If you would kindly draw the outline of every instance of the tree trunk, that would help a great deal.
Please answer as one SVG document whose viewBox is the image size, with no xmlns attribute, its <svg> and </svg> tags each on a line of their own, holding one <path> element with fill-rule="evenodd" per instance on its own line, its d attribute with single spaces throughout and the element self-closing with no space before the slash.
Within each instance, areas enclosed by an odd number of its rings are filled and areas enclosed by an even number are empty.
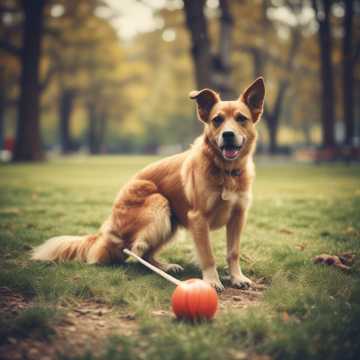
<svg viewBox="0 0 360 360">
<path fill-rule="evenodd" d="M 98 116 L 99 126 L 98 137 L 99 149 L 100 153 L 106 153 L 106 144 L 105 139 L 106 141 L 107 121 L 107 114 L 105 110 L 101 110 L 103 111 L 100 111 Z"/>
<path fill-rule="evenodd" d="M 308 147 L 312 146 L 311 129 L 309 124 L 305 122 L 301 125 L 301 130 L 302 130 L 305 142 L 305 145 Z"/>
<path fill-rule="evenodd" d="M 5 106 L 5 99 L 2 88 L 0 88 L 0 150 L 2 150 L 4 146 L 5 129 L 4 124 Z"/>
<path fill-rule="evenodd" d="M 345 144 L 351 146 L 354 138 L 354 100 L 353 102 L 354 96 L 353 91 L 354 87 L 353 76 L 353 65 L 352 42 L 353 7 L 353 0 L 345 0 L 345 12 L 343 24 L 344 31 L 343 44 L 343 113 L 345 125 Z"/>
<path fill-rule="evenodd" d="M 269 151 L 272 155 L 278 152 L 278 143 L 277 139 L 280 116 L 281 116 L 284 100 L 289 84 L 289 80 L 282 80 L 279 85 L 277 94 L 273 108 L 271 112 L 269 112 L 267 107 L 265 107 L 264 115 L 266 123 L 268 128 L 269 134 Z"/>
<path fill-rule="evenodd" d="M 186 23 L 187 28 L 190 34 L 192 47 L 191 52 L 193 62 L 196 85 L 198 89 L 209 88 L 219 91 L 223 99 L 233 99 L 235 95 L 231 83 L 231 68 L 230 63 L 231 41 L 231 37 L 233 25 L 233 21 L 229 7 L 229 0 L 220 0 L 220 9 L 221 13 L 220 20 L 220 24 L 219 45 L 218 54 L 214 55 L 211 52 L 211 41 L 209 37 L 207 20 L 204 11 L 206 0 L 183 0 Z M 199 133 L 201 129 L 200 122 L 194 122 L 194 132 Z"/>
<path fill-rule="evenodd" d="M 89 127 L 88 128 L 88 142 L 89 150 L 90 154 L 98 154 L 100 151 L 99 147 L 98 134 L 98 116 L 96 107 L 94 103 L 93 102 L 89 102 L 87 106 L 88 114 Z"/>
<path fill-rule="evenodd" d="M 4 130 L 5 132 L 4 126 L 5 106 L 5 86 L 4 72 L 3 74 L 4 70 L 1 66 L 0 69 L 0 150 L 2 150 L 4 145 L 4 136 L 5 138 Z"/>
<path fill-rule="evenodd" d="M 204 12 L 205 0 L 184 0 L 184 8 L 186 21 L 186 25 L 190 33 L 192 46 L 191 51 L 193 60 L 196 85 L 198 89 L 208 87 L 213 88 L 212 77 L 212 59 L 210 47 L 210 41 L 208 33 L 207 22 Z"/>
<path fill-rule="evenodd" d="M 70 125 L 71 115 L 73 111 L 74 100 L 75 94 L 75 89 L 63 89 L 60 96 L 59 113 L 60 127 L 59 125 L 60 134 L 61 150 L 62 154 L 66 154 L 72 151 L 72 144 L 70 130 Z"/>
<path fill-rule="evenodd" d="M 278 151 L 278 130 L 280 118 L 282 111 L 285 96 L 290 83 L 288 79 L 282 79 L 279 83 L 275 99 L 274 104 L 271 110 L 269 108 L 265 103 L 263 118 L 267 126 L 269 138 L 269 153 L 274 154 Z M 253 72 L 255 78 L 265 73 L 265 56 L 259 48 L 252 47 L 247 49 L 247 50 L 253 59 Z M 290 72 L 292 68 L 292 61 L 288 61 L 287 66 Z M 292 50 L 289 54 L 289 59 L 292 58 Z"/>
<path fill-rule="evenodd" d="M 239 94 L 235 94 L 233 87 L 231 84 L 231 65 L 230 61 L 233 20 L 229 6 L 228 0 L 220 0 L 220 9 L 221 13 L 220 18 L 220 23 L 219 46 L 218 55 L 213 58 L 213 78 L 214 88 L 220 92 L 221 96 L 224 100 L 232 100 Z"/>
<path fill-rule="evenodd" d="M 331 25 L 330 21 L 332 0 L 321 0 L 322 8 L 322 13 L 319 15 L 317 0 L 313 0 L 313 5 L 319 27 L 318 35 L 319 37 L 321 74 L 321 113 L 322 135 L 322 145 L 325 147 L 334 147 L 335 145 L 334 127 L 335 123 L 335 115 L 334 92 L 333 81 L 332 58 L 331 60 L 332 52 Z"/>
<path fill-rule="evenodd" d="M 270 115 L 267 119 L 267 124 L 269 136 L 269 153 L 273 155 L 277 153 L 278 151 L 278 141 L 277 137 L 278 133 L 278 118 L 272 118 Z"/>
<path fill-rule="evenodd" d="M 41 53 L 41 47 L 43 32 L 43 27 L 45 0 L 22 0 L 22 6 L 24 13 L 23 42 L 21 60 L 20 96 L 18 107 L 18 115 L 15 146 L 13 160 L 16 161 L 37 161 L 44 160 L 45 155 L 41 138 L 39 118 L 40 116 L 40 95 L 39 72 Z"/>
</svg>

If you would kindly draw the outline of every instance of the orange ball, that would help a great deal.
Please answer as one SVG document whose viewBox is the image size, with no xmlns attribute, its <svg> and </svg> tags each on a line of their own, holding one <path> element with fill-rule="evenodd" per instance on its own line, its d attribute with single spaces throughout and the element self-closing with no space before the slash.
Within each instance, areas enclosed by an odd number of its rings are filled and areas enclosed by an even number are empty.
<svg viewBox="0 0 360 360">
<path fill-rule="evenodd" d="M 177 318 L 192 320 L 212 319 L 216 312 L 218 305 L 218 299 L 216 291 L 209 284 L 202 280 L 198 279 L 188 279 L 177 286 L 172 296 L 172 308 Z"/>
</svg>

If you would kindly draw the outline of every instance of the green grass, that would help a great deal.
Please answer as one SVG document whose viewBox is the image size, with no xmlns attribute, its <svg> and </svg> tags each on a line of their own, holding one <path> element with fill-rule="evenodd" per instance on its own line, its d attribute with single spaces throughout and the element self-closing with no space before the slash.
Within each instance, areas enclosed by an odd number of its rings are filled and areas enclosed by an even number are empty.
<svg viewBox="0 0 360 360">
<path fill-rule="evenodd" d="M 348 251 L 360 256 L 360 168 L 356 166 L 318 166 L 293 164 L 277 165 L 263 163 L 257 166 L 257 178 L 254 191 L 254 201 L 242 242 L 242 251 L 251 261 L 241 263 L 245 274 L 256 280 L 262 278 L 269 286 L 260 305 L 255 308 L 222 310 L 214 322 L 195 325 L 175 322 L 168 317 L 152 317 L 151 310 L 169 309 L 169 299 L 174 287 L 134 262 L 118 267 L 89 266 L 77 263 L 55 264 L 42 264 L 29 262 L 29 248 L 52 236 L 62 234 L 85 234 L 94 232 L 109 213 L 116 192 L 135 172 L 154 159 L 154 157 L 128 157 L 68 158 L 37 165 L 0 165 L 0 286 L 6 286 L 31 298 L 37 307 L 34 315 L 23 313 L 12 326 L 16 334 L 23 327 L 31 332 L 31 323 L 39 324 L 33 328 L 49 327 L 55 320 L 48 312 L 58 304 L 72 304 L 84 299 L 96 299 L 113 305 L 116 310 L 136 312 L 140 333 L 133 337 L 113 336 L 104 347 L 103 359 L 240 359 L 246 354 L 263 353 L 279 359 L 355 359 L 360 352 L 360 262 L 356 261 L 348 275 L 333 268 L 314 265 L 311 260 L 313 256 L 323 253 L 333 254 Z M 200 276 L 200 272 L 192 262 L 193 245 L 187 234 L 166 248 L 162 256 L 172 262 L 179 262 L 187 271 L 180 277 Z M 211 234 L 221 276 L 226 274 L 224 230 Z M 92 359 L 94 355 L 84 354 L 81 359 Z M 32 316 L 39 320 L 26 322 Z"/>
<path fill-rule="evenodd" d="M 44 340 L 49 340 L 53 334 L 54 336 L 53 325 L 59 320 L 59 314 L 55 309 L 44 306 L 36 306 L 25 309 L 24 311 L 14 318 L 8 314 L 2 314 L 0 321 L 0 344 L 7 341 L 7 337 L 20 338 L 26 338 L 30 336 L 37 339 Z"/>
</svg>

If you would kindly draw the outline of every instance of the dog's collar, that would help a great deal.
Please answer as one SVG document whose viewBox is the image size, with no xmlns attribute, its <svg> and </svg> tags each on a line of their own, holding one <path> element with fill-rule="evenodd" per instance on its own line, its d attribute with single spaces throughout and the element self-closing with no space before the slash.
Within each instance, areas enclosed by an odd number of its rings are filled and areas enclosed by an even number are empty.
<svg viewBox="0 0 360 360">
<path fill-rule="evenodd" d="M 232 176 L 236 177 L 241 175 L 241 170 L 239 169 L 235 169 L 233 170 L 224 170 L 224 174 L 227 176 Z"/>
</svg>

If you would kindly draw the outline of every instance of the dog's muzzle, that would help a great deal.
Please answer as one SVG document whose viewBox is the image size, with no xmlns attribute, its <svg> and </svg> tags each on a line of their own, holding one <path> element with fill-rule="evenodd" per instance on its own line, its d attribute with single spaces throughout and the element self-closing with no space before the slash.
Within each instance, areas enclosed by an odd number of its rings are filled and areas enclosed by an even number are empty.
<svg viewBox="0 0 360 360">
<path fill-rule="evenodd" d="M 235 132 L 228 130 L 226 130 L 221 133 L 218 140 L 218 145 L 221 151 L 223 157 L 227 160 L 233 160 L 237 159 L 240 153 L 240 151 L 245 142 L 245 140 L 244 136 L 235 133 Z"/>
</svg>

